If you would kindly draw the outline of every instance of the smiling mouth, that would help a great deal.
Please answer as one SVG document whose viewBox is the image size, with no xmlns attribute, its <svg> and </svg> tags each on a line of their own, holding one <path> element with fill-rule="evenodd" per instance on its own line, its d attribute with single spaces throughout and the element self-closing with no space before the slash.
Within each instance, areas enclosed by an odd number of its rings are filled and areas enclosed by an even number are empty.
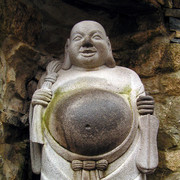
<svg viewBox="0 0 180 180">
<path fill-rule="evenodd" d="M 96 53 L 96 51 L 92 50 L 83 50 L 85 51 L 81 51 L 80 54 L 85 57 L 90 57 L 95 55 Z"/>
</svg>

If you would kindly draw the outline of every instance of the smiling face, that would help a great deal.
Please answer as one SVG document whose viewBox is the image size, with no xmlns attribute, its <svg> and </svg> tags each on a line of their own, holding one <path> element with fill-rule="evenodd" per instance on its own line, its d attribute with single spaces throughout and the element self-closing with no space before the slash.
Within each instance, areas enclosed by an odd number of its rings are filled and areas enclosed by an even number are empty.
<svg viewBox="0 0 180 180">
<path fill-rule="evenodd" d="M 73 65 L 85 68 L 95 68 L 105 64 L 106 60 L 112 53 L 110 43 L 106 34 L 103 27 L 98 23 L 93 21 L 82 21 L 74 26 L 71 32 L 70 39 L 68 40 L 67 51 L 68 51 L 70 60 Z"/>
</svg>

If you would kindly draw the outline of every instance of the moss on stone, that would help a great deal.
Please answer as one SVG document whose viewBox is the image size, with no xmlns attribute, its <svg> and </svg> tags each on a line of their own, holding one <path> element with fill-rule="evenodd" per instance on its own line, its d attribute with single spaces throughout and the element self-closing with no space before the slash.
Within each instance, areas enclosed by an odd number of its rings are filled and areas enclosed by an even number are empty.
<svg viewBox="0 0 180 180">
<path fill-rule="evenodd" d="M 124 93 L 122 94 L 125 94 L 130 95 L 130 94 L 132 90 L 130 86 L 129 85 L 125 87 L 122 92 Z"/>
<path fill-rule="evenodd" d="M 124 99 L 127 103 L 128 100 L 128 104 L 130 105 L 130 107 L 132 111 L 131 97 L 131 92 L 132 90 L 130 86 L 129 85 L 125 87 L 124 88 L 120 93 L 119 91 L 119 93 Z"/>
<path fill-rule="evenodd" d="M 59 101 L 60 99 L 63 100 L 63 98 L 75 91 L 76 90 L 67 91 L 65 92 L 63 91 L 59 88 L 54 94 L 52 99 L 47 108 L 43 116 L 43 120 L 46 126 L 48 127 L 49 125 L 49 120 L 52 113 L 56 105 Z"/>
</svg>

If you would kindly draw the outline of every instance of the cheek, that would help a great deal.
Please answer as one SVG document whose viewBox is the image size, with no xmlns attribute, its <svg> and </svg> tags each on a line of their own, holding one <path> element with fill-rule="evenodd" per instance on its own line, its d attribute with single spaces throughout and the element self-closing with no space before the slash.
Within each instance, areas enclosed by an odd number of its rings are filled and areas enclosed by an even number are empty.
<svg viewBox="0 0 180 180">
<path fill-rule="evenodd" d="M 102 51 L 107 49 L 108 48 L 107 44 L 103 41 L 104 42 L 100 41 L 99 42 L 95 42 L 94 45 L 97 49 Z"/>
<path fill-rule="evenodd" d="M 69 54 L 76 55 L 77 54 L 79 50 L 77 45 L 71 45 L 68 50 L 69 52 Z"/>
<path fill-rule="evenodd" d="M 97 49 L 99 53 L 103 56 L 107 54 L 108 52 L 108 47 L 107 46 L 103 44 L 104 45 L 100 44 L 98 46 L 97 44 Z"/>
<path fill-rule="evenodd" d="M 71 46 L 70 44 L 71 48 L 77 48 L 78 46 L 78 48 L 82 45 L 81 41 L 77 41 L 72 43 L 71 42 Z"/>
</svg>

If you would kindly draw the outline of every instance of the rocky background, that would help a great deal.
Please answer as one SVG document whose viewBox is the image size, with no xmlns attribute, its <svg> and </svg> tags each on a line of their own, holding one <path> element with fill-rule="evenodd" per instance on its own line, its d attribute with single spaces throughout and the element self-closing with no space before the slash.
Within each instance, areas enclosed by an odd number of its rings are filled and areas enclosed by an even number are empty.
<svg viewBox="0 0 180 180">
<path fill-rule="evenodd" d="M 31 173 L 29 152 L 28 111 L 31 98 L 41 74 L 45 71 L 46 64 L 53 59 L 61 59 L 63 53 L 66 40 L 73 25 L 79 21 L 88 19 L 100 22 L 105 28 L 112 44 L 113 54 L 118 65 L 126 66 L 136 71 L 140 76 L 148 92 L 155 98 L 156 104 L 156 113 L 160 121 L 160 127 L 158 136 L 159 158 L 160 163 L 157 169 L 153 175 L 149 175 L 148 180 L 180 180 L 180 43 L 180 0 L 128 0 L 124 1 L 110 0 L 18 0 L 0 0 L 0 107 L 0 180 L 28 180 L 38 178 Z"/>
</svg>

